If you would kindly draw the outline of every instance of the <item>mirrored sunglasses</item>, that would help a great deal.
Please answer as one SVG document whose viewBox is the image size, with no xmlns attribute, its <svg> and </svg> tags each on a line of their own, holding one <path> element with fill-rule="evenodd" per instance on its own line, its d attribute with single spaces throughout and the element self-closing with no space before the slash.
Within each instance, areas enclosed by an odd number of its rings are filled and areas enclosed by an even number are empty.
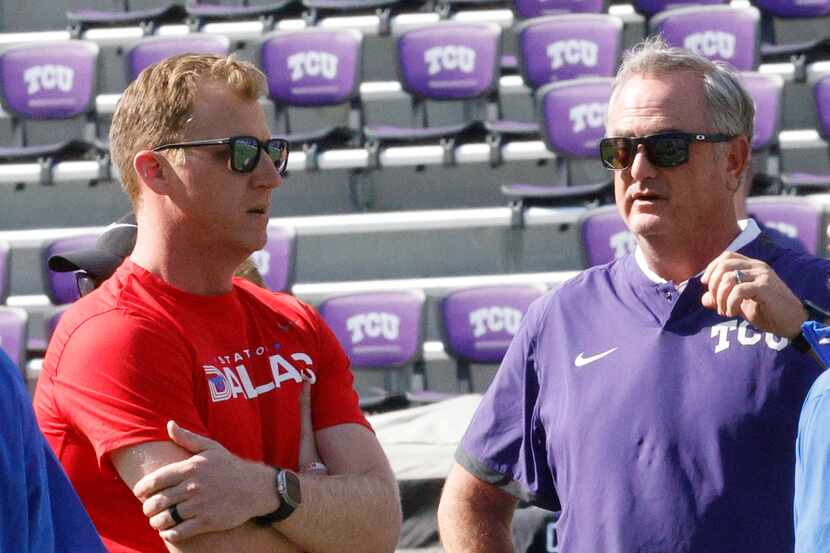
<svg viewBox="0 0 830 553">
<path fill-rule="evenodd" d="M 287 140 L 279 138 L 272 138 L 263 142 L 252 136 L 234 136 L 228 138 L 204 140 L 160 145 L 152 149 L 157 152 L 168 149 L 223 145 L 228 145 L 230 152 L 230 167 L 233 171 L 243 173 L 253 172 L 257 165 L 263 150 L 273 163 L 277 171 L 281 176 L 285 174 L 289 153 L 289 144 Z"/>
<path fill-rule="evenodd" d="M 633 162 L 640 144 L 643 144 L 647 158 L 652 165 L 664 168 L 675 167 L 687 162 L 689 158 L 689 145 L 693 142 L 708 142 L 713 143 L 730 141 L 735 136 L 717 133 L 713 134 L 671 132 L 651 135 L 643 137 L 612 137 L 601 139 L 599 147 L 601 160 L 606 169 L 613 170 L 621 170 L 629 168 Z"/>
</svg>

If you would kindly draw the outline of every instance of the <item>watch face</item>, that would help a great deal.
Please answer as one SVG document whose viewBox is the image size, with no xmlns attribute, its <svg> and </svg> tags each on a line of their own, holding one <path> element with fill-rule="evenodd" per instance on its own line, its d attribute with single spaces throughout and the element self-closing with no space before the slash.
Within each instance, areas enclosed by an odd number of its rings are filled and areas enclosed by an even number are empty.
<svg viewBox="0 0 830 553">
<path fill-rule="evenodd" d="M 302 499 L 299 479 L 296 474 L 288 470 L 281 470 L 279 477 L 279 491 L 282 499 L 295 508 L 300 505 Z"/>
</svg>

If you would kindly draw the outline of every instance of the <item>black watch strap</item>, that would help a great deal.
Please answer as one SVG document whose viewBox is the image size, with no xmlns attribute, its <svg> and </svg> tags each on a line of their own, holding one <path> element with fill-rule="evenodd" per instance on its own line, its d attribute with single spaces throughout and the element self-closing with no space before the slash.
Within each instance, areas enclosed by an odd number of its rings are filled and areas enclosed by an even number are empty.
<svg viewBox="0 0 830 553">
<path fill-rule="evenodd" d="M 811 346 L 804 336 L 801 331 L 797 336 L 790 341 L 790 345 L 794 347 L 798 351 L 804 354 L 808 353 L 812 350 Z"/>
<path fill-rule="evenodd" d="M 262 526 L 268 526 L 286 519 L 293 513 L 301 501 L 301 497 L 298 477 L 294 472 L 284 469 L 277 468 L 274 485 L 280 503 L 278 508 L 270 513 L 255 517 L 251 520 L 256 524 Z"/>
</svg>

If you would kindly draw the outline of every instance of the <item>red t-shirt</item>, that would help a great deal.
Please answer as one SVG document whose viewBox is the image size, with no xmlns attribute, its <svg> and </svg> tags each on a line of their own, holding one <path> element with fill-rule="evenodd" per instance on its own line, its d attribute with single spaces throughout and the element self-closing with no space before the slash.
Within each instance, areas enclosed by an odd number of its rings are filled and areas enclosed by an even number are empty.
<svg viewBox="0 0 830 553">
<path fill-rule="evenodd" d="M 140 502 L 118 476 L 108 454 L 118 448 L 147 442 L 168 440 L 166 422 L 173 419 L 183 427 L 212 438 L 238 456 L 280 467 L 297 469 L 299 442 L 299 397 L 303 377 L 312 381 L 313 426 L 316 430 L 344 423 L 358 423 L 370 428 L 359 407 L 347 358 L 331 331 L 313 309 L 289 295 L 270 292 L 237 278 L 232 291 L 220 296 L 198 296 L 181 291 L 128 260 L 102 287 L 75 303 L 62 317 L 47 350 L 34 402 L 41 429 L 64 466 L 110 552 L 167 552 L 165 546 L 142 512 Z"/>
</svg>

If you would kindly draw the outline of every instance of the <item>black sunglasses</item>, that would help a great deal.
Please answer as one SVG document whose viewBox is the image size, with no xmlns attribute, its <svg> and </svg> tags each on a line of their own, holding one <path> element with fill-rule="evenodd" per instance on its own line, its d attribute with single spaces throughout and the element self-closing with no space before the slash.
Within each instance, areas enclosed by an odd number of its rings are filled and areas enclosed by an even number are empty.
<svg viewBox="0 0 830 553">
<path fill-rule="evenodd" d="M 706 142 L 715 143 L 728 141 L 735 137 L 731 135 L 694 133 L 669 132 L 640 137 L 612 137 L 601 139 L 599 147 L 601 160 L 606 169 L 613 170 L 621 170 L 631 167 L 636 154 L 639 144 L 643 144 L 649 162 L 655 166 L 664 168 L 678 166 L 688 161 L 689 155 L 689 144 L 693 142 Z"/>
<path fill-rule="evenodd" d="M 259 161 L 261 151 L 265 151 L 274 164 L 279 174 L 284 175 L 286 170 L 289 152 L 289 144 L 287 140 L 279 138 L 272 138 L 263 142 L 253 136 L 234 136 L 228 138 L 193 141 L 180 143 L 166 144 L 152 148 L 155 152 L 168 149 L 194 147 L 222 145 L 228 144 L 231 153 L 230 160 L 230 166 L 233 171 L 244 173 L 252 172 L 256 167 Z"/>
<path fill-rule="evenodd" d="M 75 280 L 80 298 L 84 296 L 96 289 L 98 285 L 95 279 L 88 273 L 82 270 L 74 271 Z"/>
</svg>

